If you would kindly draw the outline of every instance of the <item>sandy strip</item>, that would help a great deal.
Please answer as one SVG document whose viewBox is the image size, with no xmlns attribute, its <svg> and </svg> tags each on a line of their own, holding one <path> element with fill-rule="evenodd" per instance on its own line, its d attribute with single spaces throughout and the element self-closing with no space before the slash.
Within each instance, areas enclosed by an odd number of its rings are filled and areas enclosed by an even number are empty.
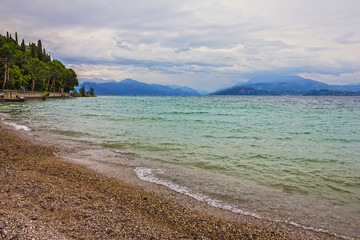
<svg viewBox="0 0 360 240">
<path fill-rule="evenodd" d="M 99 169 L 88 163 L 87 167 L 68 162 L 70 154 L 69 150 L 41 144 L 32 136 L 27 135 L 19 131 L 14 131 L 8 126 L 0 125 L 0 239 L 337 239 L 333 236 L 306 230 L 282 223 L 277 223 L 231 213 L 227 211 L 214 208 L 161 187 L 138 180 L 132 183 L 110 173 L 106 175 L 99 173 Z M 111 172 L 109 166 L 103 165 L 101 168 L 103 172 Z M 65 158 L 59 157 L 57 153 L 61 153 Z"/>
</svg>

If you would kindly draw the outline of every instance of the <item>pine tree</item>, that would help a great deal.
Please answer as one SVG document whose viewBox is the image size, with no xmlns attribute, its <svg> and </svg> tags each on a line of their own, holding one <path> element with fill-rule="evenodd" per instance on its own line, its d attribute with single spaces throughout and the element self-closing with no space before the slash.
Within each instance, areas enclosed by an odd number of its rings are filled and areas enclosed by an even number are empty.
<svg viewBox="0 0 360 240">
<path fill-rule="evenodd" d="M 80 89 L 79 90 L 80 95 L 83 97 L 86 95 L 85 88 L 85 84 L 82 84 Z"/>
<path fill-rule="evenodd" d="M 94 88 L 92 87 L 91 88 L 90 86 L 89 95 L 94 96 L 95 96 L 94 92 L 95 92 Z"/>
</svg>

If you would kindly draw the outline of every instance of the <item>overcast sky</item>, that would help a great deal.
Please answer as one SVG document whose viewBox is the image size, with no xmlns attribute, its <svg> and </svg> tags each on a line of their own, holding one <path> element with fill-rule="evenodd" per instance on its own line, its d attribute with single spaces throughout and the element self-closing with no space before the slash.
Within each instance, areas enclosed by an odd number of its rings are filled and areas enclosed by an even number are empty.
<svg viewBox="0 0 360 240">
<path fill-rule="evenodd" d="M 0 0 L 0 33 L 4 35 L 8 31 L 13 34 L 17 31 L 20 41 L 23 37 L 26 42 L 36 42 L 39 38 L 49 54 L 75 70 L 79 78 L 86 79 L 96 78 L 116 80 L 130 78 L 149 83 L 174 84 L 193 87 L 197 89 L 214 90 L 245 81 L 256 75 L 273 73 L 298 75 L 332 84 L 360 83 L 360 0 L 180 0 L 70 0 L 53 1 L 45 0 Z"/>
</svg>

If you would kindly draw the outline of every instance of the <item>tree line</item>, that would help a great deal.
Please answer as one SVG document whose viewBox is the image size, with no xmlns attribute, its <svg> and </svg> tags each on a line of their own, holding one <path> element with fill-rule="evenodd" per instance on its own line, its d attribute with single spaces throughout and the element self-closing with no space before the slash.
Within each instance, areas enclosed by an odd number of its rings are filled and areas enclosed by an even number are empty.
<svg viewBox="0 0 360 240">
<path fill-rule="evenodd" d="M 95 97 L 95 90 L 92 86 L 87 92 L 85 89 L 85 84 L 83 83 L 79 89 L 79 91 L 77 91 L 74 87 L 73 92 L 73 96 L 76 97 Z"/>
<path fill-rule="evenodd" d="M 0 35 L 0 77 L 0 86 L 2 89 L 17 90 L 24 88 L 28 91 L 40 91 L 55 92 L 60 91 L 68 92 L 74 89 L 74 86 L 78 86 L 77 74 L 71 68 L 66 68 L 62 62 L 54 59 L 52 60 L 50 55 L 46 53 L 45 48 L 43 48 L 41 40 L 38 40 L 37 44 L 33 43 L 26 45 L 23 38 L 19 45 L 17 32 L 14 39 L 7 31 L 6 36 Z"/>
</svg>

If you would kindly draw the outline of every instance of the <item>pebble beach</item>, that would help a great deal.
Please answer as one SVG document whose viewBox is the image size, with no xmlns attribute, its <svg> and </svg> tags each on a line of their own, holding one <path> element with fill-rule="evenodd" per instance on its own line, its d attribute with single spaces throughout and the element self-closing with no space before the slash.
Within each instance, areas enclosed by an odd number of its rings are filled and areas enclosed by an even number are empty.
<svg viewBox="0 0 360 240">
<path fill-rule="evenodd" d="M 12 129 L 8 126 L 0 126 L 0 239 L 337 239 L 336 236 L 304 229 L 282 223 L 271 222 L 264 219 L 258 219 L 248 216 L 241 216 L 231 217 L 231 213 L 224 210 L 215 210 L 205 206 L 200 208 L 193 207 L 185 201 L 174 201 L 162 194 L 152 191 L 141 186 L 122 181 L 79 165 L 65 161 L 58 153 L 64 154 L 61 148 L 38 142 L 33 137 Z"/>
</svg>

